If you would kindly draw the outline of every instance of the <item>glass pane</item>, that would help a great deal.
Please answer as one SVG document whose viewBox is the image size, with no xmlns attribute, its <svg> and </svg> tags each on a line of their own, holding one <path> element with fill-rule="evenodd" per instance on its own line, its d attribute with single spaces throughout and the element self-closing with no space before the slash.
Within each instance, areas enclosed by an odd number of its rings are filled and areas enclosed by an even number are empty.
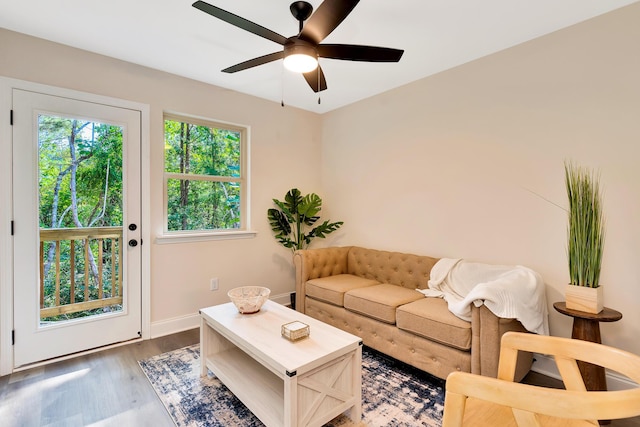
<svg viewBox="0 0 640 427">
<path fill-rule="evenodd" d="M 168 210 L 168 231 L 189 230 L 201 230 L 234 229 L 240 227 L 240 184 L 236 182 L 226 182 L 168 179 L 167 186 L 168 196 L 167 200 Z"/>
<path fill-rule="evenodd" d="M 169 120 L 165 120 L 165 172 L 231 177 L 240 177 L 240 149 L 241 143 L 240 132 L 214 128 Z"/>
<path fill-rule="evenodd" d="M 122 310 L 122 270 L 122 153 L 123 129 L 118 126 L 96 122 L 50 115 L 39 115 L 38 122 L 40 257 L 40 293 L 41 325 Z"/>
<path fill-rule="evenodd" d="M 122 226 L 122 145 L 123 133 L 121 127 L 112 125 L 53 116 L 39 115 L 39 200 L 40 228 L 90 227 L 97 226 Z"/>
</svg>

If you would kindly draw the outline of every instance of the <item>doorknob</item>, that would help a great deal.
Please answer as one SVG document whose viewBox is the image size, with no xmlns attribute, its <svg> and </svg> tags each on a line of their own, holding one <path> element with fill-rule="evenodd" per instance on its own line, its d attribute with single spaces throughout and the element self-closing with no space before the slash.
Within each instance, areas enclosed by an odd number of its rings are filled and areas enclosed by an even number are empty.
<svg viewBox="0 0 640 427">
<path fill-rule="evenodd" d="M 135 231 L 137 229 L 137 225 L 132 223 L 132 225 L 131 223 L 128 227 L 130 231 Z"/>
<path fill-rule="evenodd" d="M 137 240 L 133 239 L 131 239 L 130 241 L 129 239 L 128 245 L 132 247 L 136 247 L 138 244 Z"/>
</svg>

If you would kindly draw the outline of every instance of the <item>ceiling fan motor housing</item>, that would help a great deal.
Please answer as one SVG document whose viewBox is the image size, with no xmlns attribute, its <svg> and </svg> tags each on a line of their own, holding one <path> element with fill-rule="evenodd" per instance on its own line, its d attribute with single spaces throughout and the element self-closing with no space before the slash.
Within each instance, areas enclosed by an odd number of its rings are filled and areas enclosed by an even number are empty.
<svg viewBox="0 0 640 427">
<path fill-rule="evenodd" d="M 287 42 L 284 47 L 285 57 L 290 55 L 297 54 L 301 54 L 309 56 L 318 59 L 318 54 L 315 44 L 311 43 L 294 36 L 294 37 L 289 38 Z"/>
</svg>

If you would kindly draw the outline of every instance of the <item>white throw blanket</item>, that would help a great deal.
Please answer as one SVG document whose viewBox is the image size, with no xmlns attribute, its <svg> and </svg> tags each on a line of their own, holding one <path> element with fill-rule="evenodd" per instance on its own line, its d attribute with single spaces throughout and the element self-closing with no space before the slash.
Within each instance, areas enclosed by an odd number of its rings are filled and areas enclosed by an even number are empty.
<svg viewBox="0 0 640 427">
<path fill-rule="evenodd" d="M 442 258 L 431 269 L 429 289 L 419 290 L 428 297 L 441 297 L 447 301 L 449 310 L 458 317 L 467 321 L 471 321 L 471 303 L 478 307 L 483 304 L 498 317 L 518 319 L 528 331 L 548 335 L 548 315 L 544 282 L 537 272 L 522 266 L 504 266 L 467 262 L 461 259 Z"/>
</svg>

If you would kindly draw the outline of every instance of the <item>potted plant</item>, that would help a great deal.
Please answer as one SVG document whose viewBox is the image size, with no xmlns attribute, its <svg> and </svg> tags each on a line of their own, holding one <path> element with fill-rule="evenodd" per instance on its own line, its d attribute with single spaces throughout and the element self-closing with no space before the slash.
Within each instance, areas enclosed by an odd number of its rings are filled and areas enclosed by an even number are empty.
<svg viewBox="0 0 640 427">
<path fill-rule="evenodd" d="M 605 231 L 602 210 L 602 201 L 599 182 L 599 176 L 585 168 L 577 167 L 570 163 L 565 162 L 565 179 L 569 203 L 568 218 L 568 245 L 567 249 L 570 278 L 570 284 L 566 286 L 565 295 L 567 308 L 596 314 L 603 310 L 603 293 L 599 282 Z"/>
<path fill-rule="evenodd" d="M 292 188 L 285 196 L 284 201 L 272 199 L 279 209 L 268 209 L 268 218 L 272 229 L 278 242 L 293 252 L 300 249 L 305 249 L 315 237 L 322 238 L 340 228 L 343 222 L 331 222 L 327 220 L 314 227 L 315 223 L 320 219 L 318 215 L 322 206 L 322 200 L 317 194 L 313 193 L 303 196 L 297 188 Z"/>
</svg>

